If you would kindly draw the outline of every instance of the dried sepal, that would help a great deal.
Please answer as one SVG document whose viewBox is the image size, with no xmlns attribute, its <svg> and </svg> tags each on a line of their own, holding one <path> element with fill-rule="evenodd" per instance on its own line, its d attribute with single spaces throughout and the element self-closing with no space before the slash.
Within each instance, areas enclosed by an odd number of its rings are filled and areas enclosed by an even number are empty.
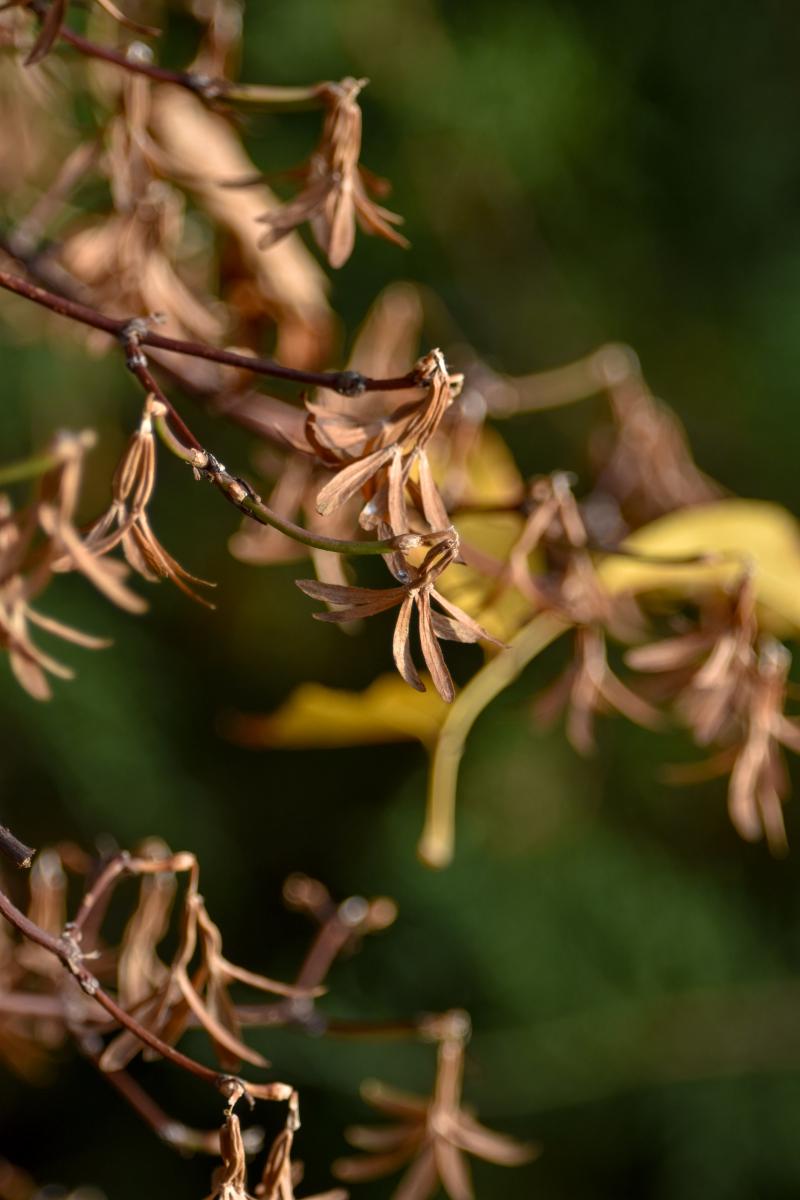
<svg viewBox="0 0 800 1200">
<path fill-rule="evenodd" d="M 359 167 L 362 133 L 362 118 L 358 97 L 367 80 L 348 77 L 337 83 L 330 83 L 318 91 L 328 105 L 320 142 L 303 173 L 306 185 L 303 191 L 282 207 L 265 213 L 260 219 L 268 228 L 260 243 L 265 248 L 273 245 L 299 225 L 309 222 L 315 239 L 333 268 L 341 267 L 352 254 L 357 223 L 368 233 L 376 234 L 402 247 L 409 244 L 394 228 L 403 218 L 372 201 L 367 193 L 374 181 Z"/>
<path fill-rule="evenodd" d="M 441 351 L 433 350 L 416 363 L 414 375 L 426 389 L 421 399 L 401 400 L 394 409 L 375 418 L 339 411 L 336 407 L 308 404 L 307 436 L 318 451 L 323 462 L 339 466 L 337 473 L 320 491 L 317 497 L 317 509 L 323 516 L 334 512 L 360 491 L 370 498 L 360 521 L 369 529 L 386 522 L 396 535 L 407 531 L 405 492 L 414 466 L 419 465 L 421 498 L 420 510 L 431 529 L 446 529 L 450 523 L 427 462 L 426 450 L 458 392 L 461 377 L 450 375 Z"/>
<path fill-rule="evenodd" d="M 390 563 L 398 579 L 399 586 L 385 589 L 375 589 L 325 584 L 315 580 L 298 580 L 296 585 L 307 595 L 333 606 L 329 612 L 314 614 L 317 620 L 341 623 L 375 615 L 395 607 L 399 609 L 393 636 L 393 657 L 400 676 L 417 691 L 424 691 L 425 687 L 414 663 L 411 647 L 411 618 L 416 611 L 422 652 L 436 690 L 447 703 L 455 697 L 454 686 L 439 646 L 439 638 L 469 642 L 480 639 L 501 645 L 471 617 L 441 595 L 435 586 L 436 580 L 458 554 L 458 538 L 454 532 L 445 536 L 430 549 L 419 568 L 401 559 L 399 564 Z M 431 607 L 432 600 L 445 610 L 444 615 L 435 612 Z"/>
<path fill-rule="evenodd" d="M 112 484 L 112 504 L 105 514 L 94 523 L 86 540 L 86 546 L 97 557 L 104 556 L 120 545 L 130 568 L 150 582 L 166 578 L 187 596 L 211 610 L 216 607 L 190 585 L 214 587 L 213 583 L 195 576 L 182 567 L 159 542 L 150 524 L 147 510 L 155 487 L 156 471 L 156 451 L 153 416 L 164 408 L 153 396 L 148 396 L 139 426 L 132 436 L 115 472 Z"/>
</svg>

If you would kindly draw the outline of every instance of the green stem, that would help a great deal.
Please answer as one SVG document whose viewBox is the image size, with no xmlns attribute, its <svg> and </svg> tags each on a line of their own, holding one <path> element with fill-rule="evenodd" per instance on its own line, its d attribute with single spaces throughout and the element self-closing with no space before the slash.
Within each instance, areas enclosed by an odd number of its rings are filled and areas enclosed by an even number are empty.
<svg viewBox="0 0 800 1200">
<path fill-rule="evenodd" d="M 243 482 L 231 474 L 206 451 L 198 451 L 184 445 L 169 428 L 167 412 L 154 416 L 154 423 L 161 441 L 175 456 L 204 473 L 235 507 L 263 525 L 270 526 L 291 539 L 312 548 L 342 554 L 359 556 L 370 555 L 383 555 L 425 543 L 428 539 L 423 535 L 408 534 L 381 540 L 344 540 L 313 533 L 276 513 L 257 496 L 247 491 Z"/>
<path fill-rule="evenodd" d="M 325 83 L 309 87 L 260 85 L 225 83 L 220 88 L 220 98 L 225 102 L 238 108 L 266 112 L 296 112 L 316 109 L 325 104 L 330 85 Z"/>
<path fill-rule="evenodd" d="M 475 721 L 494 698 L 514 681 L 532 659 L 572 626 L 553 613 L 541 613 L 515 635 L 508 647 L 493 658 L 475 675 L 455 699 L 439 732 L 432 756 L 425 825 L 418 845 L 418 855 L 425 864 L 435 869 L 449 865 L 453 855 L 455 814 L 459 764 L 463 754 L 467 737 Z"/>
<path fill-rule="evenodd" d="M 63 465 L 67 458 L 71 457 L 76 452 L 76 444 L 87 449 L 94 444 L 94 435 L 89 430 L 81 434 L 66 436 L 58 441 L 52 449 L 0 467 L 0 487 L 38 478 Z"/>
</svg>

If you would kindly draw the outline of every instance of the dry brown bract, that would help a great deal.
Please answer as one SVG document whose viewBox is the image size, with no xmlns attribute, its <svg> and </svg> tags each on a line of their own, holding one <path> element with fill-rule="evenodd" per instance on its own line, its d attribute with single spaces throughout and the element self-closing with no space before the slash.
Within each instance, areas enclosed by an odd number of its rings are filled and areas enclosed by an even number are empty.
<svg viewBox="0 0 800 1200">
<path fill-rule="evenodd" d="M 214 1172 L 212 1192 L 206 1200 L 254 1200 L 247 1191 L 247 1168 L 245 1148 L 238 1116 L 233 1112 L 228 1112 L 220 1133 L 220 1150 L 223 1164 Z"/>
<path fill-rule="evenodd" d="M 395 533 L 404 533 L 408 527 L 405 493 L 412 467 L 418 463 L 419 476 L 416 488 L 421 512 L 432 529 L 445 529 L 451 523 L 430 471 L 426 448 L 460 389 L 461 377 L 449 375 L 442 351 L 435 349 L 417 362 L 414 374 L 419 383 L 427 385 L 426 394 L 420 399 L 401 404 L 391 413 L 371 421 L 316 404 L 308 404 L 307 436 L 323 463 L 342 467 L 333 479 L 322 488 L 317 498 L 317 510 L 324 515 L 335 511 L 360 490 L 371 500 L 362 514 L 362 524 L 369 528 L 385 521 Z"/>
<path fill-rule="evenodd" d="M 758 840 L 764 833 L 773 854 L 786 853 L 787 845 L 782 806 L 789 792 L 789 783 L 781 746 L 800 754 L 800 725 L 784 716 L 787 676 L 792 657 L 785 646 L 771 638 L 763 638 L 761 644 L 757 663 L 750 682 L 749 694 L 743 699 L 741 716 L 744 734 L 730 778 L 728 798 L 731 820 L 742 837 L 750 841 Z"/>
<path fill-rule="evenodd" d="M 301 1164 L 291 1162 L 291 1151 L 294 1133 L 299 1126 L 296 1094 L 289 1100 L 289 1115 L 284 1129 L 276 1138 L 269 1153 L 260 1182 L 255 1189 L 255 1196 L 263 1200 L 297 1200 L 294 1188 L 303 1176 Z M 230 1110 L 220 1132 L 221 1167 L 214 1173 L 212 1194 L 206 1200 L 255 1200 L 247 1190 L 247 1173 L 246 1150 L 238 1117 Z M 347 1192 L 339 1188 L 309 1196 L 305 1200 L 347 1200 Z"/>
<path fill-rule="evenodd" d="M 54 571 L 76 570 L 85 575 L 109 600 L 130 611 L 141 611 L 146 605 L 122 582 L 127 569 L 120 563 L 99 561 L 85 544 L 73 522 L 80 489 L 83 456 L 94 440 L 88 435 L 61 434 L 53 443 L 48 456 L 61 461 L 42 477 L 38 495 L 28 507 L 15 514 L 7 498 L 0 496 L 0 646 L 8 651 L 11 667 L 19 683 L 36 699 L 47 700 L 51 694 L 47 674 L 66 679 L 73 678 L 72 670 L 41 650 L 33 641 L 28 627 L 32 625 L 56 637 L 89 649 L 105 648 L 110 642 L 84 633 L 39 612 L 31 604 L 50 582 Z"/>
<path fill-rule="evenodd" d="M 772 853 L 781 854 L 788 848 L 781 805 L 790 791 L 781 746 L 800 753 L 800 727 L 784 715 L 790 655 L 785 646 L 770 637 L 759 637 L 754 574 L 746 572 L 720 607 L 710 604 L 703 624 L 679 636 L 634 649 L 626 656 L 629 664 L 639 670 L 670 673 L 678 712 L 690 727 L 697 745 L 706 746 L 715 743 L 722 748 L 698 767 L 675 768 L 669 773 L 676 781 L 730 774 L 728 801 L 731 820 L 739 835 L 752 842 L 765 835 Z"/>
<path fill-rule="evenodd" d="M 347 622 L 371 616 L 399 606 L 393 641 L 393 655 L 397 669 L 404 680 L 417 691 L 426 690 L 414 663 L 410 643 L 412 614 L 417 612 L 422 653 L 437 692 L 448 702 L 454 698 L 455 690 L 439 644 L 440 639 L 467 642 L 483 640 L 502 645 L 465 612 L 444 597 L 435 587 L 435 580 L 458 555 L 458 538 L 454 531 L 428 551 L 421 565 L 416 568 L 398 555 L 389 556 L 389 567 L 400 585 L 392 588 L 375 589 L 327 584 L 314 580 L 299 580 L 296 585 L 307 595 L 335 606 L 333 611 L 313 614 L 317 620 L 333 622 Z M 441 614 L 431 608 L 433 600 L 445 611 Z"/>
<path fill-rule="evenodd" d="M 152 417 L 164 411 L 164 405 L 149 395 L 139 427 L 132 437 L 115 473 L 112 483 L 112 503 L 108 510 L 93 526 L 86 540 L 86 547 L 95 555 L 102 556 L 121 545 L 125 558 L 134 571 L 149 581 L 156 581 L 160 578 L 168 579 L 185 594 L 206 607 L 215 607 L 188 585 L 195 584 L 211 587 L 216 585 L 188 573 L 161 545 L 150 526 L 147 510 L 154 490 L 156 473 L 156 451 Z"/>
<path fill-rule="evenodd" d="M 553 722 L 563 709 L 567 709 L 566 730 L 570 742 L 580 753 L 588 754 L 595 748 L 594 721 L 596 714 L 616 711 L 646 728 L 656 728 L 663 722 L 659 712 L 625 685 L 608 665 L 605 629 L 625 640 L 638 632 L 636 608 L 628 598 L 611 596 L 599 580 L 587 547 L 588 537 L 583 518 L 566 475 L 559 472 L 535 481 L 530 492 L 535 504 L 509 557 L 508 573 L 513 585 L 537 607 L 554 610 L 575 625 L 574 658 L 563 674 L 534 702 L 534 716 L 545 725 Z M 530 576 L 529 555 L 540 544 L 553 545 L 562 562 L 566 554 L 566 562 L 552 578 L 534 579 Z"/>
<path fill-rule="evenodd" d="M 409 1095 L 375 1082 L 366 1083 L 362 1090 L 365 1100 L 394 1123 L 383 1127 L 355 1126 L 345 1132 L 349 1142 L 366 1155 L 340 1159 L 333 1166 L 334 1175 L 348 1182 L 360 1182 L 379 1178 L 411 1163 L 393 1196 L 393 1200 L 428 1200 L 442 1187 L 452 1200 L 473 1200 L 474 1195 L 466 1153 L 503 1166 L 520 1166 L 536 1157 L 538 1149 L 487 1129 L 461 1103 L 465 1043 L 468 1033 L 468 1019 L 464 1013 L 453 1012 L 442 1018 L 435 1090 L 431 1098 Z"/>
<path fill-rule="evenodd" d="M 322 93 L 328 106 L 320 142 L 303 173 L 307 186 L 298 196 L 282 207 L 259 218 L 268 228 L 260 243 L 264 247 L 270 247 L 298 226 L 309 221 L 315 239 L 332 267 L 338 268 L 347 261 L 353 251 L 356 222 L 366 232 L 378 235 L 404 248 L 409 242 L 392 227 L 402 222 L 401 217 L 371 200 L 366 189 L 384 193 L 387 185 L 368 174 L 359 164 L 362 134 L 362 117 L 357 98 L 368 80 L 349 77 L 338 83 L 326 84 Z"/>
<path fill-rule="evenodd" d="M 594 721 L 596 715 L 616 711 L 633 722 L 649 729 L 657 729 L 664 723 L 660 712 L 625 685 L 611 669 L 607 660 L 605 635 L 598 626 L 585 626 L 576 628 L 574 657 L 568 668 L 534 703 L 534 713 L 539 722 L 546 725 L 554 721 L 563 708 L 567 708 L 566 733 L 570 742 L 579 753 L 588 754 L 595 750 Z"/>
</svg>

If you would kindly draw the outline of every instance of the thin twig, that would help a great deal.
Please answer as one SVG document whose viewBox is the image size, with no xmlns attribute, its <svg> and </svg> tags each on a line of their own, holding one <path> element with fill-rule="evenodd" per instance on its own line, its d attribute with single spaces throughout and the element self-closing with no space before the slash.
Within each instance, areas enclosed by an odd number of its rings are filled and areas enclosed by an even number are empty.
<svg viewBox="0 0 800 1200">
<path fill-rule="evenodd" d="M 251 372 L 304 385 L 329 389 L 347 396 L 358 396 L 371 391 L 392 391 L 422 388 L 426 382 L 415 370 L 401 376 L 384 379 L 375 379 L 350 370 L 335 372 L 311 372 L 286 367 L 269 359 L 222 349 L 204 343 L 180 340 L 161 335 L 143 325 L 136 335 L 139 344 L 182 355 L 211 361 Z M 129 335 L 132 320 L 110 317 L 89 306 L 53 293 L 9 272 L 0 271 L 0 287 L 73 321 L 98 330 L 124 341 Z"/>
<path fill-rule="evenodd" d="M 18 839 L 7 827 L 0 825 L 0 850 L 12 863 L 21 868 L 30 868 L 36 851 Z"/>
<path fill-rule="evenodd" d="M 86 966 L 77 942 L 67 932 L 59 938 L 45 931 L 14 905 L 10 898 L 0 891 L 0 914 L 27 939 L 55 956 L 75 978 L 82 991 L 93 999 L 120 1025 L 131 1031 L 140 1041 L 177 1066 L 206 1082 L 227 1097 L 250 1093 L 266 1097 L 269 1089 L 285 1088 L 287 1085 L 249 1085 L 238 1078 L 215 1071 L 171 1046 L 135 1019 L 104 990 L 97 979 Z"/>
<path fill-rule="evenodd" d="M 64 25 L 59 34 L 60 39 L 84 56 L 114 65 L 130 73 L 142 75 L 156 82 L 175 85 L 191 92 L 207 103 L 222 102 L 226 105 L 270 112 L 302 111 L 324 106 L 331 90 L 331 83 L 325 82 L 305 87 L 238 83 L 196 72 L 175 70 L 156 65 L 150 61 L 149 50 L 144 43 L 134 43 L 135 50 L 122 51 L 95 43 Z"/>
</svg>

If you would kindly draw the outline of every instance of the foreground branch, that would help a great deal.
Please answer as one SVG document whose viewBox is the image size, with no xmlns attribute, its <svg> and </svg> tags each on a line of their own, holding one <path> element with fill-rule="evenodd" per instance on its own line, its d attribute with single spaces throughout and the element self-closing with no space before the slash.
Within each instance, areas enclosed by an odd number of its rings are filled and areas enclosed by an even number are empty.
<svg viewBox="0 0 800 1200">
<path fill-rule="evenodd" d="M 246 1083 L 234 1076 L 223 1074 L 208 1067 L 171 1046 L 149 1030 L 126 1011 L 101 987 L 99 982 L 86 965 L 78 942 L 67 929 L 60 938 L 48 933 L 18 909 L 4 893 L 0 890 L 0 914 L 28 940 L 55 956 L 74 977 L 82 991 L 94 1000 L 121 1026 L 125 1027 L 143 1043 L 169 1061 L 212 1086 L 229 1099 L 251 1094 L 267 1099 L 286 1100 L 293 1091 L 289 1086 L 280 1083 L 256 1085 Z"/>
<path fill-rule="evenodd" d="M 396 391 L 423 387 L 426 382 L 415 370 L 402 376 L 385 379 L 370 378 L 356 371 L 312 372 L 285 367 L 269 359 L 222 349 L 203 343 L 171 338 L 154 332 L 140 319 L 134 318 L 137 322 L 136 335 L 139 344 L 182 355 L 206 360 L 258 374 L 303 385 L 328 389 L 352 397 L 372 391 Z M 9 272 L 0 271 L 0 287 L 70 320 L 106 333 L 120 340 L 125 340 L 131 328 L 131 319 L 110 317 L 89 306 L 53 293 Z"/>
</svg>

